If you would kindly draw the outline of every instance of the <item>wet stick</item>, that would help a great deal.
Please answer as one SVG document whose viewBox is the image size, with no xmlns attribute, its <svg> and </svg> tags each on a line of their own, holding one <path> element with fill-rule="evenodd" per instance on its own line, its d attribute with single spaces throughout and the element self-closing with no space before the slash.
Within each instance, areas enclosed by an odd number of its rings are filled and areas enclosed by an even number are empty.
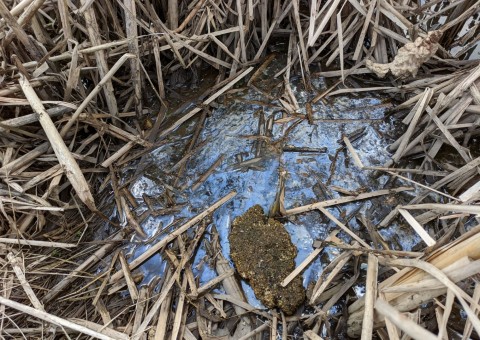
<svg viewBox="0 0 480 340">
<path fill-rule="evenodd" d="M 315 203 L 295 208 L 289 209 L 286 212 L 287 216 L 289 215 L 293 215 L 328 207 L 338 205 L 344 204 L 356 201 L 395 193 L 399 193 L 405 191 L 414 190 L 410 187 L 400 187 L 395 189 L 387 190 L 381 190 L 368 193 L 364 193 L 354 196 L 347 196 Z"/>
<path fill-rule="evenodd" d="M 138 267 L 140 265 L 177 237 L 199 222 L 213 212 L 222 205 L 228 201 L 236 195 L 236 191 L 232 191 L 221 199 L 208 208 L 185 224 L 180 227 L 172 232 L 166 237 L 155 244 L 141 255 L 130 263 L 129 267 L 131 271 Z M 123 271 L 118 271 L 110 278 L 110 282 L 114 283 L 123 277 Z"/>
<path fill-rule="evenodd" d="M 222 153 L 217 159 L 205 173 L 201 175 L 199 179 L 192 185 L 191 190 L 194 191 L 198 189 L 216 169 L 220 166 L 224 159 L 224 155 Z M 185 190 L 187 186 L 185 186 L 181 189 Z"/>
<path fill-rule="evenodd" d="M 209 105 L 226 91 L 235 85 L 239 81 L 242 79 L 249 73 L 253 70 L 253 67 L 249 67 L 249 68 L 239 74 L 234 76 L 233 79 L 229 79 L 226 83 L 222 83 L 223 87 L 215 92 L 208 98 L 203 102 L 203 105 Z M 168 128 L 162 131 L 158 137 L 159 141 L 162 137 L 163 138 L 169 134 L 194 116 L 203 109 L 197 107 L 185 114 Z"/>
<path fill-rule="evenodd" d="M 284 287 L 286 286 L 297 276 L 313 261 L 315 260 L 318 255 L 322 252 L 324 248 L 322 247 L 318 247 L 320 248 L 317 248 L 307 256 L 303 262 L 282 281 L 281 285 Z M 339 231 L 333 231 L 327 238 L 325 241 L 330 241 L 331 237 L 331 236 L 335 236 L 338 232 Z"/>
</svg>

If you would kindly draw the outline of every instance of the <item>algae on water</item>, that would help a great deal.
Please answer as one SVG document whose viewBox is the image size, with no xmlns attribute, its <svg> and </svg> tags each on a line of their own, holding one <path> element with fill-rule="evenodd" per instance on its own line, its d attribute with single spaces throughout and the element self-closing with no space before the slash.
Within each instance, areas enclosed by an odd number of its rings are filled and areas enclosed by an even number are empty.
<svg viewBox="0 0 480 340">
<path fill-rule="evenodd" d="M 302 282 L 302 275 L 297 276 L 287 287 L 282 287 L 281 283 L 295 268 L 295 258 L 298 251 L 291 241 L 289 233 L 285 229 L 282 223 L 265 216 L 262 207 L 255 205 L 244 214 L 233 221 L 232 227 L 229 237 L 231 253 L 231 257 L 239 274 L 250 283 L 258 299 L 266 306 L 270 308 L 278 307 L 288 315 L 293 314 L 305 299 L 305 292 Z"/>
</svg>

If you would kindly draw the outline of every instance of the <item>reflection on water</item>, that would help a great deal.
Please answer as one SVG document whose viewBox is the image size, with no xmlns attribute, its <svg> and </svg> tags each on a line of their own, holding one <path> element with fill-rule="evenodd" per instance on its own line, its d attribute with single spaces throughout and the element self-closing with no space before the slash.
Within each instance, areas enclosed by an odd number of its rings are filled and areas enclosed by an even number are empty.
<svg viewBox="0 0 480 340">
<path fill-rule="evenodd" d="M 142 203 L 145 197 L 171 197 L 178 207 L 178 212 L 161 216 L 149 216 L 141 225 L 150 236 L 181 218 L 188 219 L 203 211 L 207 207 L 234 189 L 239 195 L 215 212 L 213 221 L 219 233 L 224 255 L 229 258 L 228 232 L 232 220 L 257 203 L 268 212 L 274 201 L 278 187 L 279 171 L 283 168 L 287 173 L 285 183 L 285 207 L 289 208 L 341 196 L 331 188 L 340 187 L 350 191 L 364 190 L 371 191 L 384 188 L 388 177 L 374 177 L 372 173 L 357 169 L 341 143 L 342 135 L 349 136 L 363 163 L 367 165 L 383 165 L 388 159 L 387 144 L 384 135 L 392 130 L 393 126 L 384 119 L 385 111 L 391 104 L 377 97 L 369 96 L 332 98 L 328 104 L 322 103 L 312 104 L 313 117 L 309 121 L 304 118 L 306 103 L 314 97 L 302 89 L 300 81 L 293 81 L 292 88 L 300 108 L 296 117 L 287 116 L 282 112 L 278 101 L 266 102 L 265 96 L 253 90 L 246 90 L 233 96 L 208 116 L 201 131 L 199 141 L 204 144 L 189 160 L 183 176 L 176 178 L 178 167 L 173 166 L 181 159 L 199 120 L 190 122 L 172 137 L 169 143 L 156 150 L 150 157 L 148 171 L 130 186 L 132 193 L 141 205 L 139 212 L 146 207 Z M 325 238 L 335 226 L 316 211 L 289 218 L 285 225 L 299 251 L 296 261 L 298 265 L 311 252 L 314 240 Z M 342 220 L 355 214 L 366 212 L 375 221 L 384 216 L 381 207 L 372 206 L 372 202 L 360 202 L 329 210 Z M 206 254 L 202 246 L 196 256 L 194 266 L 195 274 L 200 276 L 201 284 L 217 274 L 202 261 Z M 305 285 L 318 277 L 324 265 L 318 258 L 304 274 Z M 149 276 L 161 274 L 161 260 L 158 255 L 141 268 Z M 224 157 L 209 177 L 194 190 L 190 189 L 220 157 Z M 248 285 L 244 284 L 248 299 L 252 304 L 260 306 Z M 338 255 L 338 250 L 332 248 L 321 258 L 329 260 Z M 315 79 L 314 84 L 318 90 L 326 87 L 322 79 Z M 133 250 L 136 256 L 142 253 L 148 245 L 142 245 Z M 360 228 L 353 217 L 348 223 L 352 229 Z"/>
</svg>

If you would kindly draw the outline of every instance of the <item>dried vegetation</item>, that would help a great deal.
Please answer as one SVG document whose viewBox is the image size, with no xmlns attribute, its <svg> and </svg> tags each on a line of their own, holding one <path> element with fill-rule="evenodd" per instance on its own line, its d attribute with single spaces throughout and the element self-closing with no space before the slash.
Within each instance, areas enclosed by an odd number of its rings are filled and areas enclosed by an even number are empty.
<svg viewBox="0 0 480 340">
<path fill-rule="evenodd" d="M 188 339 L 289 337 L 295 334 L 311 339 L 338 338 L 339 334 L 384 339 L 439 339 L 456 336 L 463 339 L 480 332 L 479 307 L 480 229 L 478 225 L 480 189 L 478 141 L 480 117 L 479 67 L 477 58 L 479 1 L 346 0 L 306 1 L 228 0 L 164 1 L 0 0 L 0 111 L 0 167 L 1 292 L 0 297 L 1 337 L 50 338 L 96 337 L 102 339 Z M 278 312 L 254 309 L 245 299 L 232 269 L 221 253 L 215 233 L 207 244 L 218 277 L 199 287 L 191 269 L 192 259 L 209 223 L 209 214 L 235 196 L 233 192 L 189 221 L 180 222 L 135 261 L 128 258 L 120 245 L 133 237 L 140 241 L 144 235 L 133 197 L 121 172 L 166 140 L 170 133 L 192 117 L 206 112 L 214 101 L 240 81 L 252 88 L 275 40 L 288 42 L 287 63 L 277 77 L 284 77 L 285 94 L 281 100 L 286 119 L 299 108 L 288 84 L 291 73 L 301 74 L 307 88 L 313 75 L 339 79 L 334 86 L 316 96 L 316 101 L 343 93 L 362 91 L 387 91 L 402 101 L 394 110 L 404 114 L 405 133 L 391 146 L 393 160 L 382 168 L 364 166 L 347 136 L 343 141 L 356 165 L 366 171 L 378 171 L 406 181 L 420 192 L 409 204 L 392 210 L 377 227 L 364 216 L 358 217 L 370 231 L 360 238 L 325 208 L 393 193 L 389 190 L 353 195 L 279 211 L 287 216 L 319 209 L 354 240 L 345 245 L 333 232 L 282 284 L 287 285 L 329 245 L 341 249 L 340 256 L 327 266 L 312 291 L 304 313 L 287 317 Z M 191 75 L 206 64 L 217 71 L 216 84 L 195 100 L 193 108 L 172 120 L 169 88 L 181 74 Z M 376 231 L 401 215 L 423 241 L 416 252 L 390 249 Z M 146 286 L 137 287 L 139 266 L 158 252 L 170 262 L 169 270 Z M 358 300 L 344 299 L 353 285 L 366 282 L 366 295 Z M 349 76 L 362 74 L 375 86 L 359 89 Z M 162 104 L 149 121 L 146 114 L 152 105 L 147 93 Z M 454 162 L 438 158 L 441 148 L 449 146 Z M 339 302 L 345 307 L 333 316 L 328 309 Z M 112 208 L 102 202 L 114 202 L 118 218 L 110 217 Z M 393 73 L 380 83 L 370 69 L 382 75 Z M 360 263 L 369 263 L 366 277 L 360 270 Z M 314 73 L 320 65 L 335 69 Z M 221 285 L 224 295 L 212 290 Z M 193 238 L 184 235 L 190 228 Z M 415 156 L 415 163 L 405 162 Z"/>
</svg>

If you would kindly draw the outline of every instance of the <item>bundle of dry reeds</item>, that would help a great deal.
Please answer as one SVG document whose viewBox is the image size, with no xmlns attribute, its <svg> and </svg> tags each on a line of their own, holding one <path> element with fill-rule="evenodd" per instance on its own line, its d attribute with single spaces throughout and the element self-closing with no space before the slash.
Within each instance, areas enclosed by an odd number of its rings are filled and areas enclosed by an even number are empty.
<svg viewBox="0 0 480 340">
<path fill-rule="evenodd" d="M 480 117 L 479 67 L 477 58 L 479 1 L 428 1 L 362 0 L 293 1 L 271 0 L 122 1 L 0 0 L 0 103 L 1 109 L 0 188 L 2 291 L 0 301 L 1 337 L 46 338 L 94 337 L 104 339 L 261 338 L 265 335 L 285 339 L 299 329 L 307 339 L 334 338 L 343 333 L 365 339 L 442 338 L 459 334 L 467 340 L 474 330 L 480 335 L 480 287 L 475 277 L 480 271 L 479 235 L 480 189 L 478 141 Z M 124 169 L 161 144 L 179 126 L 201 112 L 239 81 L 251 87 L 269 58 L 269 47 L 280 41 L 287 42 L 286 65 L 275 77 L 284 77 L 285 94 L 281 102 L 287 116 L 299 109 L 288 85 L 291 73 L 301 74 L 307 88 L 312 76 L 336 77 L 338 81 L 314 101 L 338 94 L 365 91 L 385 91 L 404 101 L 394 109 L 404 116 L 405 132 L 392 146 L 392 162 L 380 168 L 364 165 L 355 151 L 355 144 L 345 137 L 344 142 L 356 164 L 366 171 L 384 172 L 421 190 L 408 206 L 397 206 L 378 227 L 386 226 L 400 215 L 425 242 L 417 252 L 388 249 L 369 219 L 359 217 L 379 242 L 360 238 L 324 208 L 392 193 L 388 190 L 349 196 L 281 211 L 289 215 L 318 209 L 356 241 L 347 245 L 333 235 L 326 242 L 343 250 L 340 256 L 328 266 L 313 289 L 305 314 L 288 317 L 274 311 L 258 310 L 247 303 L 215 236 L 208 245 L 218 277 L 198 288 L 190 261 L 207 228 L 209 215 L 235 195 L 234 191 L 191 220 L 178 225 L 140 257 L 129 262 L 120 245 L 132 235 L 144 237 Z M 170 93 L 180 73 L 192 74 L 206 65 L 215 70 L 216 84 L 195 100 L 195 107 L 174 121 L 163 119 L 172 112 Z M 134 270 L 158 251 L 170 264 L 165 275 L 147 286 L 137 287 L 141 275 Z M 366 297 L 345 306 L 343 315 L 329 315 L 329 309 L 355 284 L 366 282 Z M 369 261 L 366 278 L 356 269 L 347 282 L 340 279 L 347 266 Z M 285 286 L 323 251 L 320 246 L 284 282 Z M 358 89 L 354 76 L 367 74 L 374 86 Z M 457 161 L 439 159 L 439 151 L 448 146 Z M 162 104 L 153 115 L 149 95 Z M 416 158 L 416 166 L 407 168 L 403 160 Z M 461 310 L 467 314 L 463 321 L 451 317 Z M 121 221 L 110 218 L 112 210 L 111 201 Z M 225 294 L 215 294 L 212 289 L 221 285 Z M 433 185 L 422 182 L 425 177 L 434 178 Z M 185 237 L 186 230 L 193 230 L 194 238 Z M 376 74 L 388 77 L 380 82 Z"/>
</svg>

